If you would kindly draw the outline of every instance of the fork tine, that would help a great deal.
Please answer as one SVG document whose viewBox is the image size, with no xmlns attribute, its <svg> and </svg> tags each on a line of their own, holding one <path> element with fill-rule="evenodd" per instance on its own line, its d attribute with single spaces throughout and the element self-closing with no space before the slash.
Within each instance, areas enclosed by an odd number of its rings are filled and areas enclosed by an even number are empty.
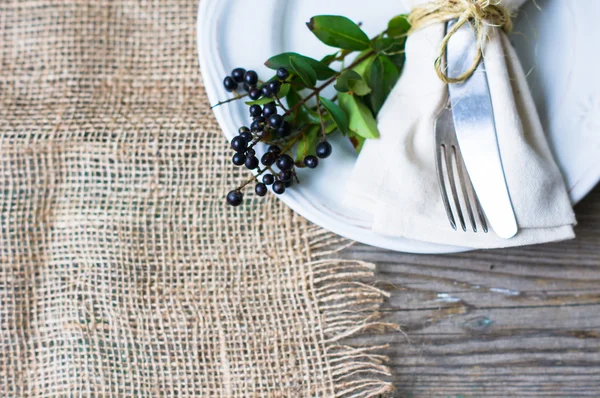
<svg viewBox="0 0 600 398">
<path fill-rule="evenodd" d="M 484 233 L 488 233 L 489 230 L 488 227 L 484 212 L 483 211 L 478 199 L 477 196 L 473 196 L 475 197 L 475 203 L 477 212 L 481 223 L 482 229 Z M 474 190 L 471 183 L 469 182 L 470 187 L 471 185 L 471 190 L 475 191 Z"/>
<path fill-rule="evenodd" d="M 473 212 L 471 201 L 471 197 L 476 197 L 472 190 L 473 196 L 470 196 L 468 187 L 472 187 L 471 181 L 467 171 L 465 163 L 459 148 L 456 152 L 456 156 L 458 172 L 458 177 L 467 211 L 473 232 L 477 232 L 477 226 Z"/>
<path fill-rule="evenodd" d="M 467 190 L 469 198 L 471 198 L 473 204 L 475 208 L 475 212 L 477 213 L 478 218 L 481 225 L 481 229 L 485 234 L 489 231 L 486 218 L 477 196 L 472 185 L 472 183 L 466 171 L 466 167 L 463 162 L 464 171 L 467 178 L 465 181 L 465 186 Z M 472 222 L 476 223 L 473 219 Z M 477 232 L 476 230 L 473 231 Z"/>
<path fill-rule="evenodd" d="M 454 175 L 454 169 L 452 166 L 452 162 L 458 167 L 456 151 L 456 146 L 452 145 L 451 147 L 452 149 L 449 154 L 445 150 L 446 154 L 445 158 L 447 169 L 447 174 L 454 202 L 458 216 L 462 228 L 466 233 L 466 226 L 459 198 L 455 180 Z M 454 162 L 451 160 L 454 159 Z"/>
<path fill-rule="evenodd" d="M 442 200 L 447 214 L 448 219 L 453 229 L 457 231 L 457 226 L 450 204 L 447 192 L 443 169 L 442 165 L 446 158 L 446 146 L 443 144 L 439 146 L 437 153 L 437 168 L 438 180 L 442 196 Z"/>
</svg>

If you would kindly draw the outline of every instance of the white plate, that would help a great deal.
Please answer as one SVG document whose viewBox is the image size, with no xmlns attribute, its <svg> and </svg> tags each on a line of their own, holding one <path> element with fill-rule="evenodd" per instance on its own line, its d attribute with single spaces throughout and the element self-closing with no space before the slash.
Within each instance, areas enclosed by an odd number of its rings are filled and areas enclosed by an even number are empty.
<svg viewBox="0 0 600 398">
<path fill-rule="evenodd" d="M 520 33 L 511 37 L 527 71 L 531 70 L 529 81 L 553 150 L 567 183 L 573 203 L 581 200 L 600 179 L 600 79 L 597 72 L 600 57 L 595 40 L 600 36 L 600 0 L 537 0 L 541 13 L 531 1 L 520 12 L 515 31 Z M 257 70 L 263 78 L 273 73 L 261 64 L 271 56 L 286 51 L 292 51 L 318 58 L 332 51 L 315 38 L 304 25 L 311 16 L 321 14 L 340 14 L 363 23 L 363 29 L 371 36 L 383 31 L 390 17 L 406 11 L 398 0 L 200 0 L 198 21 L 198 38 L 200 65 L 207 92 L 211 103 L 231 97 L 222 87 L 222 80 L 233 68 L 238 66 Z M 302 183 L 281 196 L 282 200 L 294 210 L 311 221 L 342 236 L 371 245 L 398 251 L 420 253 L 446 253 L 470 249 L 439 245 L 380 235 L 371 231 L 369 217 L 340 205 L 344 185 L 357 157 L 348 143 L 340 138 L 334 154 L 319 170 L 299 175 Z M 232 139 L 240 126 L 249 124 L 246 105 L 237 102 L 214 109 L 215 115 L 227 138 Z"/>
</svg>

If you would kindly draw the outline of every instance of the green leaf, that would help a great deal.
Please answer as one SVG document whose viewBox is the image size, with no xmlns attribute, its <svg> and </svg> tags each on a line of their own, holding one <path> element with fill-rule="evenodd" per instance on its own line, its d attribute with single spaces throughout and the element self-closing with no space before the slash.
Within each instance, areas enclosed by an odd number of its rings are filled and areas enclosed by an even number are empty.
<svg viewBox="0 0 600 398">
<path fill-rule="evenodd" d="M 352 135 L 349 135 L 350 142 L 351 142 L 354 148 L 357 153 L 360 153 L 366 141 L 367 140 L 363 137 L 359 136 L 355 134 L 350 134 Z"/>
<path fill-rule="evenodd" d="M 375 51 L 380 52 L 378 53 L 384 52 L 393 46 L 395 42 L 393 38 L 378 36 L 373 42 L 373 47 Z"/>
<path fill-rule="evenodd" d="M 360 74 L 353 70 L 347 70 L 338 77 L 334 88 L 339 92 L 345 93 L 346 92 L 351 92 L 357 95 L 362 96 L 369 94 L 371 90 L 367 83 L 363 79 Z"/>
<path fill-rule="evenodd" d="M 289 92 L 291 88 L 291 84 L 282 84 L 278 93 L 277 92 L 277 96 L 278 98 L 282 98 L 286 97 Z"/>
<path fill-rule="evenodd" d="M 320 102 L 328 113 L 330 114 L 335 124 L 342 134 L 346 135 L 348 132 L 348 123 L 349 125 L 348 117 L 341 107 L 326 98 L 320 97 Z"/>
<path fill-rule="evenodd" d="M 274 98 L 266 97 L 261 98 L 261 99 L 253 101 L 249 101 L 245 102 L 245 104 L 250 106 L 253 105 L 264 105 L 275 101 L 275 99 Z"/>
<path fill-rule="evenodd" d="M 346 70 L 337 78 L 336 83 L 333 87 L 339 92 L 348 92 L 350 89 L 349 81 L 353 80 L 363 80 L 360 74 L 353 70 Z"/>
<path fill-rule="evenodd" d="M 368 84 L 363 80 L 359 80 L 353 80 L 349 81 L 350 91 L 359 96 L 364 96 L 368 94 L 372 91 Z"/>
<path fill-rule="evenodd" d="M 326 56 L 322 58 L 320 62 L 325 64 L 328 65 L 329 65 L 338 57 L 339 53 L 340 52 L 335 52 L 337 53 L 326 55 Z"/>
<path fill-rule="evenodd" d="M 405 60 L 405 54 L 403 53 L 400 53 L 396 54 L 387 54 L 388 57 L 400 71 L 403 69 Z"/>
<path fill-rule="evenodd" d="M 313 17 L 307 24 L 308 28 L 324 43 L 330 46 L 347 50 L 358 51 L 366 49 L 370 46 L 370 41 L 368 37 L 357 24 L 345 17 L 341 16 L 325 15 Z"/>
<path fill-rule="evenodd" d="M 291 71 L 290 57 L 296 58 L 300 58 L 310 65 L 316 73 L 319 80 L 325 80 L 334 76 L 337 72 L 329 67 L 325 64 L 312 58 L 291 52 L 283 53 L 270 58 L 265 64 L 270 69 L 276 70 L 283 67 Z"/>
<path fill-rule="evenodd" d="M 404 52 L 405 48 L 406 38 L 393 39 L 385 37 L 380 37 L 374 41 L 373 46 L 376 51 L 380 54 L 400 54 Z"/>
<path fill-rule="evenodd" d="M 368 78 L 369 84 L 372 89 L 372 95 L 370 96 L 371 106 L 375 114 L 378 114 L 385 101 L 395 85 L 399 78 L 400 74 L 395 64 L 386 56 L 380 54 L 372 63 L 370 67 Z"/>
<path fill-rule="evenodd" d="M 290 64 L 294 72 L 301 78 L 305 85 L 311 88 L 315 86 L 317 81 L 317 77 L 316 73 L 309 63 L 298 57 L 290 57 Z"/>
<path fill-rule="evenodd" d="M 367 139 L 374 139 L 379 137 L 379 132 L 377 127 L 377 123 L 372 113 L 367 106 L 363 103 L 361 99 L 346 93 L 339 93 L 339 99 L 340 107 L 344 110 L 349 117 L 349 132 Z"/>
<path fill-rule="evenodd" d="M 302 100 L 297 90 L 292 88 L 288 93 L 286 96 L 287 104 L 288 102 L 288 106 L 291 110 L 293 108 Z"/>
<path fill-rule="evenodd" d="M 314 125 L 309 128 L 307 132 L 304 136 L 299 142 L 296 149 L 296 162 L 302 162 L 305 157 L 315 153 L 316 146 L 318 141 L 321 134 L 321 124 L 317 125 Z"/>
<path fill-rule="evenodd" d="M 331 122 L 326 125 L 326 129 L 325 130 L 327 135 L 332 133 L 333 132 L 338 130 L 337 125 L 333 122 Z"/>
<path fill-rule="evenodd" d="M 312 124 L 321 123 L 317 113 L 312 111 L 305 106 L 300 106 L 297 110 L 294 115 L 290 115 L 285 119 L 295 125 L 301 126 L 305 124 Z M 292 88 L 286 97 L 289 109 L 293 108 L 302 101 L 302 99 L 299 94 L 296 90 Z"/>
<path fill-rule="evenodd" d="M 402 37 L 406 36 L 411 28 L 411 24 L 409 23 L 406 15 L 398 15 L 391 20 L 388 24 L 388 28 L 387 32 L 388 36 L 393 38 Z"/>
<path fill-rule="evenodd" d="M 370 64 L 377 55 L 378 54 L 372 54 L 374 55 L 370 56 L 364 60 L 359 64 L 352 69 L 356 72 L 364 79 L 366 78 L 366 73 L 370 66 Z M 363 57 L 366 53 L 365 51 L 365 54 L 360 54 L 357 58 Z"/>
</svg>

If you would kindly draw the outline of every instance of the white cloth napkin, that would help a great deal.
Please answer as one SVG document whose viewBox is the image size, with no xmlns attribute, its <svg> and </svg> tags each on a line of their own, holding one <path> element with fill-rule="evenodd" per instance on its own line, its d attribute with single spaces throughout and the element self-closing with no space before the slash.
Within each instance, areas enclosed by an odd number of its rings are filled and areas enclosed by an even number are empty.
<svg viewBox="0 0 600 398">
<path fill-rule="evenodd" d="M 436 173 L 434 150 L 434 121 L 447 100 L 447 90 L 436 74 L 434 64 L 445 29 L 442 23 L 416 32 L 408 38 L 406 49 L 406 63 L 401 77 L 380 113 L 378 122 L 381 135 L 379 140 L 367 140 L 347 185 L 344 200 L 345 204 L 373 215 L 372 228 L 375 232 L 392 236 L 443 244 L 476 248 L 493 248 L 526 245 L 570 239 L 574 237 L 573 227 L 576 221 L 563 179 L 549 149 L 522 67 L 506 35 L 495 27 L 489 30 L 489 40 L 483 48 L 498 136 L 498 140 L 508 186 L 520 232 L 508 241 L 492 233 L 453 231 L 449 223 L 441 200 Z M 518 8 L 525 0 L 504 0 L 504 6 Z M 411 8 L 424 0 L 405 0 Z"/>
</svg>

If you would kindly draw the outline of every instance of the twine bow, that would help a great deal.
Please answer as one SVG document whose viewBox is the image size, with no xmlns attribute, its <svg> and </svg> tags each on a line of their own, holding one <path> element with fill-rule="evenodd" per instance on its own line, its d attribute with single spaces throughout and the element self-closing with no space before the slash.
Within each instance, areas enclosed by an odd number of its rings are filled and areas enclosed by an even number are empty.
<svg viewBox="0 0 600 398">
<path fill-rule="evenodd" d="M 469 79 L 478 66 L 483 56 L 483 48 L 486 39 L 485 26 L 497 27 L 502 29 L 506 32 L 510 32 L 513 26 L 511 16 L 508 10 L 500 4 L 500 0 L 435 0 L 416 7 L 412 10 L 408 18 L 412 26 L 410 33 L 434 24 L 446 22 L 453 19 L 458 20 L 447 33 L 441 43 L 439 53 L 435 63 L 435 70 L 440 79 L 446 83 L 461 83 Z M 471 67 L 457 78 L 450 78 L 442 68 L 442 60 L 447 48 L 450 38 L 466 23 L 470 23 L 476 34 L 478 48 Z"/>
</svg>

